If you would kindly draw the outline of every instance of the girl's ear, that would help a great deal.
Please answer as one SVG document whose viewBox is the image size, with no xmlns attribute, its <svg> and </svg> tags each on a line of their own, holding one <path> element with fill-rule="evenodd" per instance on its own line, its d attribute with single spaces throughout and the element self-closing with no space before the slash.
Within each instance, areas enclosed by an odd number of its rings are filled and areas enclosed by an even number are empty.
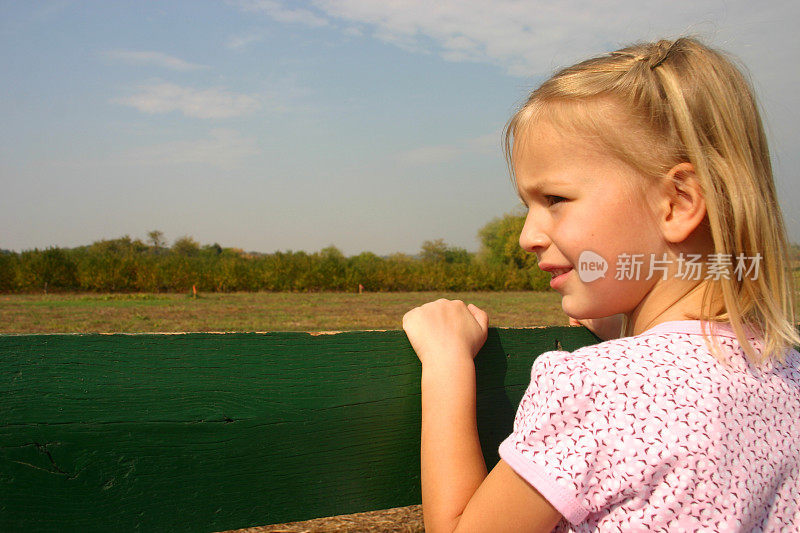
<svg viewBox="0 0 800 533">
<path fill-rule="evenodd" d="M 664 192 L 660 220 L 665 238 L 668 242 L 677 243 L 685 241 L 703 221 L 706 215 L 706 206 L 703 191 L 692 164 L 686 162 L 675 165 L 665 176 L 663 182 Z"/>
</svg>

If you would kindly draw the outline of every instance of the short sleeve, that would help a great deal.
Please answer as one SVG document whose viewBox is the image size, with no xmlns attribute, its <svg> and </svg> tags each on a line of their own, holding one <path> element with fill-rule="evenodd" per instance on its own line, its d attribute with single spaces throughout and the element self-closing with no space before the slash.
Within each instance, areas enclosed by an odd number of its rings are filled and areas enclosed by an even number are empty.
<svg viewBox="0 0 800 533">
<path fill-rule="evenodd" d="M 591 364 L 592 358 L 565 352 L 555 351 L 542 354 L 533 365 L 530 384 L 520 403 L 515 419 L 513 433 L 500 445 L 499 456 L 533 486 L 572 524 L 583 522 L 589 514 L 606 508 L 625 493 L 631 480 L 624 475 L 629 462 L 635 462 L 644 445 L 634 445 L 619 426 L 625 423 L 625 417 L 618 418 L 615 414 L 628 408 L 624 395 L 613 394 L 616 388 L 608 373 Z M 641 472 L 640 464 L 634 469 Z"/>
<path fill-rule="evenodd" d="M 751 368 L 732 332 L 720 336 L 730 349 L 731 363 L 723 365 L 709 352 L 698 321 L 673 321 L 636 336 L 611 340 L 570 352 L 557 351 L 542 353 L 532 365 L 531 380 L 517 410 L 512 434 L 500 445 L 500 457 L 549 501 L 576 530 L 647 531 L 676 528 L 684 531 L 771 530 L 798 530 L 797 497 L 793 497 L 798 481 L 796 434 L 799 396 L 796 374 Z M 787 360 L 790 368 L 797 368 L 799 354 L 793 350 Z"/>
</svg>

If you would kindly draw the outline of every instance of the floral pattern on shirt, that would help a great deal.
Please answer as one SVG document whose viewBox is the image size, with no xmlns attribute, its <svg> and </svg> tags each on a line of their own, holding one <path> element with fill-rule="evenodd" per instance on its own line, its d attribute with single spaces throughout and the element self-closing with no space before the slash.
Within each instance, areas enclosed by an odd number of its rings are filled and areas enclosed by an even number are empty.
<svg viewBox="0 0 800 533">
<path fill-rule="evenodd" d="M 759 369 L 749 365 L 730 327 L 719 328 L 717 339 L 729 359 L 726 366 L 712 356 L 702 336 L 699 321 L 666 322 L 637 336 L 610 341 L 571 352 L 555 351 L 542 354 L 533 365 L 531 383 L 518 408 L 513 432 L 500 447 L 500 456 L 565 516 L 556 531 L 800 531 L 800 354 L 792 349 L 784 362 Z"/>
</svg>

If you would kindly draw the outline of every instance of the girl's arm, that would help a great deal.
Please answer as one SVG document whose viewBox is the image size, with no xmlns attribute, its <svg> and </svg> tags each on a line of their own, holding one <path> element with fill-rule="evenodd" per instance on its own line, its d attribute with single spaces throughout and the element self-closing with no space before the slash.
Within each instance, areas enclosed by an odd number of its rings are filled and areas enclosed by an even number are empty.
<svg viewBox="0 0 800 533">
<path fill-rule="evenodd" d="M 461 301 L 438 300 L 408 312 L 403 318 L 403 326 L 422 364 L 422 412 L 421 457 L 422 493 L 425 527 L 429 533 L 460 531 L 550 531 L 562 516 L 530 485 L 501 460 L 488 477 L 478 437 L 475 409 L 475 370 L 473 359 L 486 339 L 488 328 L 488 315 L 474 305 L 465 306 Z"/>
</svg>

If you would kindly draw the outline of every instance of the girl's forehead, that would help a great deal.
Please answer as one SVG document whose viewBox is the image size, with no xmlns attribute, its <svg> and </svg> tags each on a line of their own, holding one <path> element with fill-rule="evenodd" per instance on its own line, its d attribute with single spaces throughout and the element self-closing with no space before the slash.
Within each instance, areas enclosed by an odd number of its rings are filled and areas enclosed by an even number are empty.
<svg viewBox="0 0 800 533">
<path fill-rule="evenodd" d="M 539 116 L 529 118 L 518 123 L 513 134 L 515 148 L 524 149 L 536 149 L 538 145 L 556 143 L 567 144 L 587 150 L 600 151 L 605 143 L 598 128 L 601 124 L 597 121 L 590 121 L 586 123 L 580 118 L 571 119 L 563 116 L 559 117 Z M 605 132 L 605 127 L 600 129 Z"/>
<path fill-rule="evenodd" d="M 585 165 L 597 165 L 613 157 L 605 145 L 594 136 L 584 132 L 574 131 L 564 131 L 545 122 L 539 122 L 526 128 L 514 137 L 513 160 L 515 173 L 519 175 L 540 174 L 548 174 L 557 170 L 569 167 L 579 167 Z"/>
</svg>

